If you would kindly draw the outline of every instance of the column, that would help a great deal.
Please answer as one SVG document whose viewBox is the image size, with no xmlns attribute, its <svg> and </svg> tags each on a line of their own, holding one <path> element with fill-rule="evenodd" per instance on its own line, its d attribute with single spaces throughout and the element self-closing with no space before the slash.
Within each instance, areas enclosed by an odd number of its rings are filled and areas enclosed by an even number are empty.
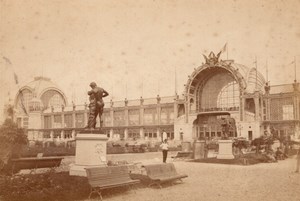
<svg viewBox="0 0 300 201">
<path fill-rule="evenodd" d="M 178 106 L 177 99 L 175 99 L 174 102 L 174 121 L 177 119 L 178 115 Z"/>
<path fill-rule="evenodd" d="M 140 97 L 140 110 L 139 108 L 140 116 L 139 114 L 140 122 L 140 127 L 141 125 L 140 132 L 140 139 L 144 139 L 144 131 L 143 127 L 144 123 L 144 108 L 143 103 L 144 101 L 142 97 Z"/>
<path fill-rule="evenodd" d="M 61 115 L 62 123 L 61 121 L 62 127 L 63 128 L 67 127 L 65 125 L 65 120 L 64 116 L 65 112 L 64 111 L 64 107 L 62 107 L 62 111 Z"/>
<path fill-rule="evenodd" d="M 41 128 L 44 129 L 45 128 L 44 121 L 44 116 L 45 115 L 41 114 Z"/>
<path fill-rule="evenodd" d="M 113 137 L 113 133 L 114 135 L 112 127 L 109 131 L 110 135 L 110 138 L 108 139 L 112 139 Z"/>
<path fill-rule="evenodd" d="M 125 128 L 124 131 L 124 138 L 125 140 L 128 139 L 128 128 Z"/>
<path fill-rule="evenodd" d="M 140 128 L 140 139 L 144 139 L 145 138 L 144 133 L 144 129 L 142 128 Z"/>
<path fill-rule="evenodd" d="M 259 119 L 259 92 L 257 91 L 256 90 L 254 98 L 255 108 L 255 120 L 258 121 Z"/>
<path fill-rule="evenodd" d="M 51 118 L 51 128 L 54 128 L 54 115 L 53 110 L 52 108 L 52 112 L 50 116 Z"/>
<path fill-rule="evenodd" d="M 189 103 L 187 95 L 185 95 L 185 105 L 184 103 L 185 107 L 185 123 L 188 123 L 189 107 Z"/>
<path fill-rule="evenodd" d="M 75 128 L 76 126 L 76 120 L 75 111 L 73 111 L 72 116 L 72 127 Z"/>
<path fill-rule="evenodd" d="M 128 127 L 129 125 L 129 119 L 128 112 L 129 114 L 128 107 L 128 101 L 125 97 L 125 106 L 124 110 L 125 120 L 125 126 Z"/>
<path fill-rule="evenodd" d="M 64 132 L 64 130 L 61 130 L 60 137 L 60 139 L 65 139 Z"/>
<path fill-rule="evenodd" d="M 159 95 L 157 95 L 157 119 L 158 117 L 157 121 L 157 125 L 161 125 L 161 107 L 160 103 L 161 97 L 160 99 Z"/>
<path fill-rule="evenodd" d="M 88 108 L 87 110 L 88 106 L 85 102 L 84 115 L 84 125 L 87 125 L 88 123 Z"/>
<path fill-rule="evenodd" d="M 242 94 L 240 97 L 240 121 L 244 121 L 245 117 L 245 99 Z"/>
</svg>

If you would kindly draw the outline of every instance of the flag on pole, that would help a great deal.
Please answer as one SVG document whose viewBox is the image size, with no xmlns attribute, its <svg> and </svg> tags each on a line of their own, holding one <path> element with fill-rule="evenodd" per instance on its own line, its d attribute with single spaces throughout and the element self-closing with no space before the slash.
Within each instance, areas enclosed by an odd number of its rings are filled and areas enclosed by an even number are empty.
<svg viewBox="0 0 300 201">
<path fill-rule="evenodd" d="M 12 65 L 11 61 L 6 57 L 4 56 L 1 57 L 9 64 Z"/>
<path fill-rule="evenodd" d="M 24 100 L 22 91 L 20 90 L 19 89 L 20 95 L 20 105 L 26 115 L 28 115 L 26 108 L 24 104 Z"/>
<path fill-rule="evenodd" d="M 221 50 L 221 53 L 225 53 L 223 52 L 227 51 L 227 43 L 225 43 L 225 44 Z"/>
</svg>

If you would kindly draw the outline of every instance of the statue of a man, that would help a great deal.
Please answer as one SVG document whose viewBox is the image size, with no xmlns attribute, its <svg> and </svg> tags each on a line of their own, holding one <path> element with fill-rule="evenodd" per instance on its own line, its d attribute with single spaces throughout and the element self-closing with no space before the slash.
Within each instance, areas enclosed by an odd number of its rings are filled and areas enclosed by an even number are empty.
<svg viewBox="0 0 300 201">
<path fill-rule="evenodd" d="M 100 129 L 102 126 L 102 122 L 101 117 L 103 112 L 104 104 L 103 98 L 109 95 L 107 91 L 106 91 L 102 88 L 98 87 L 95 82 L 91 82 L 89 87 L 93 88 L 89 91 L 88 92 L 90 104 L 89 105 L 90 112 L 88 122 L 88 126 L 87 124 L 86 128 L 95 129 L 96 125 L 96 120 L 98 115 L 99 115 L 100 121 Z"/>
</svg>

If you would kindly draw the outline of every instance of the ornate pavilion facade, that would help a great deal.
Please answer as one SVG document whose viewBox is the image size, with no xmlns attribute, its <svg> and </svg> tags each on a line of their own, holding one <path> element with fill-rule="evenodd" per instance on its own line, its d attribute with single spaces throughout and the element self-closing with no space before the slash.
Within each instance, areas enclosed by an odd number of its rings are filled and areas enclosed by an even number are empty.
<svg viewBox="0 0 300 201">
<path fill-rule="evenodd" d="M 264 79 L 263 75 L 254 68 L 250 68 L 236 63 L 232 60 L 221 60 L 212 53 L 206 58 L 206 62 L 194 70 L 189 77 L 185 85 L 185 90 L 182 96 L 158 97 L 147 99 L 140 98 L 136 100 L 112 101 L 105 104 L 103 116 L 103 130 L 110 138 L 160 140 L 164 130 L 167 134 L 169 139 L 190 141 L 204 137 L 211 138 L 221 137 L 224 120 L 229 126 L 229 137 L 244 137 L 251 140 L 263 134 L 266 130 L 274 134 L 300 139 L 300 93 L 299 84 L 296 80 L 291 84 L 272 86 Z M 63 91 L 48 78 L 36 77 L 35 80 L 22 87 L 16 95 L 13 106 L 15 112 L 13 117 L 19 126 L 27 129 L 28 138 L 32 140 L 56 139 L 71 139 L 86 125 L 88 116 L 88 105 L 69 105 Z"/>
</svg>

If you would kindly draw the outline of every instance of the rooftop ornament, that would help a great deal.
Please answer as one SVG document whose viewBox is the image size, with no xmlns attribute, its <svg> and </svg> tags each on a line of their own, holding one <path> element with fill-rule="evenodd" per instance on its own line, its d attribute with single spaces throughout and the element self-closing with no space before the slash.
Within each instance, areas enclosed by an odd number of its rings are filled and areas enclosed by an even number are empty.
<svg viewBox="0 0 300 201">
<path fill-rule="evenodd" d="M 211 67 L 215 66 L 218 62 L 219 64 L 219 58 L 222 52 L 221 50 L 217 55 L 217 56 L 212 52 L 210 52 L 209 56 L 208 54 L 208 58 L 207 56 L 203 54 L 203 55 L 205 59 L 205 64 L 209 65 Z"/>
</svg>

